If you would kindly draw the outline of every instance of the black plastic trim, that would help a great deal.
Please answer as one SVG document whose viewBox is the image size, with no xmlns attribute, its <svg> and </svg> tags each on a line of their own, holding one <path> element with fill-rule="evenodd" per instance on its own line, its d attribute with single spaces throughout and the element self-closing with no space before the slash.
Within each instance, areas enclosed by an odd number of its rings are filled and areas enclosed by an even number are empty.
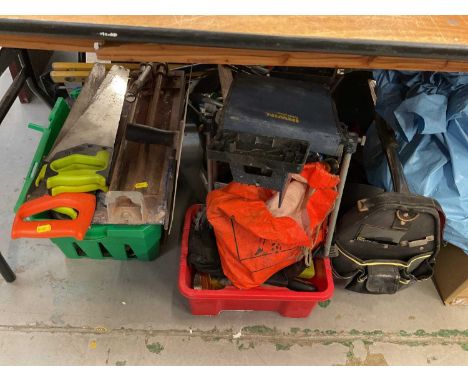
<svg viewBox="0 0 468 382">
<path fill-rule="evenodd" d="M 410 43 L 406 42 L 367 40 L 315 38 L 311 37 L 278 36 L 251 34 L 199 31 L 193 30 L 95 24 L 89 23 L 59 22 L 17 19 L 8 19 L 0 18 L 0 33 L 26 35 L 37 34 L 47 36 L 93 39 L 98 42 L 124 42 L 203 46 L 263 50 L 286 51 L 319 52 L 365 55 L 440 59 L 468 61 L 468 46 L 447 44 Z"/>
</svg>

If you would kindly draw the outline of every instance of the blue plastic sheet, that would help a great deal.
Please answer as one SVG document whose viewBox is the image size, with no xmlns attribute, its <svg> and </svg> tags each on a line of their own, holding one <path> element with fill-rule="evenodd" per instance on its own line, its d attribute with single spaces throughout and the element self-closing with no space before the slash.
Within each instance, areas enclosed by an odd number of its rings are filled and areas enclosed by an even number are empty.
<svg viewBox="0 0 468 382">
<path fill-rule="evenodd" d="M 468 74 L 448 73 L 385 71 L 374 71 L 374 77 L 377 83 L 377 101 L 376 110 L 389 124 L 395 131 L 399 147 L 399 155 L 410 190 L 414 193 L 434 198 L 441 204 L 447 219 L 444 234 L 444 239 L 468 252 Z M 392 190 L 392 183 L 387 163 L 381 149 L 375 126 L 371 126 L 367 132 L 368 139 L 364 151 L 367 175 L 370 183 L 388 190 Z"/>
</svg>

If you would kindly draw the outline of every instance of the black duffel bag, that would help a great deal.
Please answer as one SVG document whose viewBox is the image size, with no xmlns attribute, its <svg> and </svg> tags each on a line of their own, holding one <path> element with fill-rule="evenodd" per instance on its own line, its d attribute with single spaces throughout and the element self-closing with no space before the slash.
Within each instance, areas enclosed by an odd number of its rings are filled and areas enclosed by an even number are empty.
<svg viewBox="0 0 468 382">
<path fill-rule="evenodd" d="M 445 217 L 439 203 L 434 199 L 410 193 L 396 149 L 397 145 L 393 132 L 381 117 L 376 114 L 376 125 L 381 143 L 387 159 L 391 174 L 394 192 L 386 192 L 376 187 L 362 185 L 351 191 L 355 198 L 353 207 L 343 213 L 338 222 L 335 234 L 335 251 L 332 261 L 335 284 L 356 292 L 376 294 L 392 294 L 418 281 L 432 277 L 436 257 L 441 247 L 443 226 L 445 221 Z"/>
</svg>

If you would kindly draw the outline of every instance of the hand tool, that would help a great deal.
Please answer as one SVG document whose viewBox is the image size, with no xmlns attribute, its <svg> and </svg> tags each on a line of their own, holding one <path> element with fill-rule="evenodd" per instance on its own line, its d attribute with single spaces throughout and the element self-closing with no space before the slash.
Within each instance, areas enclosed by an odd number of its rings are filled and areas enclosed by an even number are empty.
<svg viewBox="0 0 468 382">
<path fill-rule="evenodd" d="M 55 141 L 56 142 L 48 154 L 44 162 L 39 175 L 36 179 L 37 187 L 30 191 L 29 199 L 47 194 L 47 189 L 39 184 L 42 179 L 54 177 L 49 183 L 49 188 L 57 188 L 51 192 L 55 195 L 61 192 L 76 191 L 74 192 L 91 191 L 99 189 L 106 191 L 105 179 L 109 173 L 103 173 L 99 178 L 96 173 L 86 180 L 86 177 L 75 178 L 75 184 L 70 178 L 70 173 L 55 178 L 55 172 L 80 170 L 88 169 L 98 171 L 104 171 L 109 168 L 109 162 L 120 118 L 129 72 L 126 68 L 113 65 L 106 77 L 105 72 L 105 66 L 101 64 L 95 64 L 88 79 Z M 97 142 L 100 146 L 89 144 Z M 67 188 L 74 186 L 79 188 L 73 189 Z M 51 163 L 47 167 L 43 165 Z"/>
<path fill-rule="evenodd" d="M 185 75 L 179 71 L 166 71 L 166 65 L 155 63 L 152 79 L 141 90 L 133 103 L 125 102 L 122 118 L 126 122 L 116 143 L 114 151 L 115 160 L 111 163 L 109 192 L 105 193 L 107 213 L 101 220 L 111 224 L 163 224 L 167 230 L 170 225 L 173 200 L 172 195 L 175 189 L 178 153 L 183 133 L 184 96 L 186 88 Z"/>
<path fill-rule="evenodd" d="M 18 209 L 13 223 L 11 236 L 13 239 L 22 238 L 46 238 L 73 237 L 79 240 L 83 240 L 92 220 L 96 204 L 96 199 L 94 195 L 83 193 L 65 193 L 55 196 L 45 195 L 39 198 L 26 202 Z M 42 220 L 28 221 L 27 219 L 33 216 L 62 206 L 66 206 L 79 212 L 75 220 Z"/>
<path fill-rule="evenodd" d="M 73 236 L 79 240 L 83 239 L 92 220 L 96 206 L 96 196 L 84 192 L 99 190 L 107 191 L 107 178 L 111 156 L 122 109 L 129 71 L 121 67 L 113 66 L 106 77 L 103 65 L 96 64 L 91 72 L 90 77 L 87 81 L 61 129 L 47 144 L 51 146 L 54 141 L 54 146 L 44 151 L 35 165 L 40 170 L 37 176 L 31 177 L 28 199 L 17 211 L 12 229 L 12 238 L 27 237 L 50 238 Z M 36 219 L 40 216 L 34 216 L 47 211 L 53 211 L 71 218 L 64 221 L 62 216 L 57 219 L 40 220 L 31 220 L 32 215 Z M 52 196 L 48 195 L 48 190 L 52 191 Z M 100 143 L 95 145 L 89 143 Z"/>
<path fill-rule="evenodd" d="M 95 185 L 101 187 L 106 187 L 106 180 L 101 174 L 97 174 L 95 170 L 79 169 L 81 170 L 62 171 L 57 175 L 48 178 L 46 182 L 47 189 L 53 189 L 57 187 L 79 187 L 87 185 Z"/>
<path fill-rule="evenodd" d="M 52 170 L 58 173 L 66 171 L 67 172 L 71 171 L 84 170 L 101 171 L 108 168 L 111 149 L 93 145 L 85 145 L 85 147 L 79 147 L 72 150 L 73 154 L 61 153 L 60 158 L 51 162 L 50 167 Z M 94 155 L 88 155 L 81 153 L 87 151 L 94 152 L 97 149 L 101 149 Z"/>
<path fill-rule="evenodd" d="M 133 103 L 136 99 L 138 93 L 148 81 L 151 77 L 152 72 L 154 67 L 152 63 L 142 64 L 140 68 L 140 72 L 139 77 L 135 80 L 127 91 L 125 96 L 125 100 L 130 103 Z"/>
<path fill-rule="evenodd" d="M 93 145 L 82 145 L 70 150 L 66 150 L 57 154 L 60 158 L 51 162 L 49 167 L 50 171 L 46 171 L 46 186 L 53 196 L 65 192 L 89 192 L 99 190 L 106 192 L 108 191 L 107 182 L 107 177 L 109 169 L 110 148 Z M 88 152 L 97 154 L 92 155 L 83 154 Z M 59 174 L 54 174 L 53 171 Z"/>
<path fill-rule="evenodd" d="M 78 214 L 79 213 L 72 208 L 68 207 L 58 207 L 51 209 L 55 212 L 59 214 L 67 216 L 71 219 L 73 220 L 77 218 Z"/>
<path fill-rule="evenodd" d="M 105 77 L 106 72 L 104 66 L 100 64 L 95 64 L 92 69 L 85 83 L 81 89 L 78 97 L 74 103 L 73 106 L 69 112 L 68 116 L 62 126 L 58 135 L 55 139 L 51 140 L 51 144 L 58 145 L 62 140 L 74 126 L 77 121 L 80 117 L 85 112 Z M 44 152 L 49 161 L 52 156 L 52 154 L 50 149 Z"/>
<path fill-rule="evenodd" d="M 90 78 L 83 88 L 58 138 L 47 159 L 49 162 L 54 157 L 58 159 L 56 154 L 65 150 L 85 144 L 98 144 L 107 147 L 113 147 L 119 123 L 126 91 L 129 74 L 129 70 L 118 66 L 113 66 L 103 80 L 102 78 L 105 73 L 105 67 L 101 64 L 96 64 L 91 73 Z"/>
<path fill-rule="evenodd" d="M 41 196 L 50 192 L 54 196 L 64 192 L 89 192 L 100 190 L 107 193 L 107 178 L 109 170 L 109 162 L 112 149 L 96 145 L 83 145 L 63 151 L 56 154 L 57 159 L 43 165 L 39 174 L 34 183 L 30 188 L 27 198 L 30 200 Z M 46 179 L 45 184 L 45 188 L 42 183 L 42 179 Z M 71 216 L 69 212 L 67 215 Z"/>
<path fill-rule="evenodd" d="M 50 164 L 41 177 L 47 178 L 47 187 L 38 187 L 29 194 L 29 199 L 46 194 L 50 188 L 53 196 L 67 192 L 89 192 L 99 190 L 106 192 L 107 188 L 106 181 L 109 169 L 109 163 L 118 127 L 130 70 L 115 65 L 110 68 L 109 73 L 105 76 L 105 66 L 101 64 L 95 64 L 72 109 L 58 137 L 54 146 L 46 159 Z M 62 205 L 60 210 L 54 209 L 55 211 L 73 218 L 77 213 L 66 205 Z M 70 173 L 79 170 L 94 170 L 94 173 Z M 94 145 L 89 143 L 98 143 L 103 146 Z M 59 172 L 57 176 L 52 171 Z"/>
</svg>

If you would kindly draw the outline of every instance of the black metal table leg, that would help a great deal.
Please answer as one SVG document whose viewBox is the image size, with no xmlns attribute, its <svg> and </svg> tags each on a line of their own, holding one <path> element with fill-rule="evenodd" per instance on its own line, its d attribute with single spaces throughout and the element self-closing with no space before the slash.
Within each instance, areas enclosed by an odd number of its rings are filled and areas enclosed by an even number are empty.
<svg viewBox="0 0 468 382">
<path fill-rule="evenodd" d="M 53 107 L 54 103 L 54 99 L 51 97 L 39 86 L 31 64 L 28 51 L 24 49 L 0 48 L 0 76 L 13 61 L 18 61 L 21 69 L 14 79 L 12 83 L 0 101 L 0 125 L 10 109 L 15 99 L 25 84 L 26 83 L 30 90 L 45 102 L 48 106 Z"/>
<path fill-rule="evenodd" d="M 38 83 L 32 67 L 28 51 L 25 49 L 20 49 L 19 56 L 22 67 L 26 72 L 27 77 L 26 82 L 30 90 L 52 108 L 54 106 L 55 100 L 50 97 L 39 85 Z"/>
<path fill-rule="evenodd" d="M 17 74 L 12 83 L 3 96 L 0 102 L 0 125 L 5 117 L 18 94 L 21 90 L 26 81 L 27 77 L 26 71 L 22 67 L 18 74 Z M 4 74 L 3 73 L 13 61 L 17 59 L 19 51 L 16 49 L 8 49 L 2 48 L 0 51 L 0 75 Z"/>
<path fill-rule="evenodd" d="M 17 75 L 10 86 L 7 90 L 4 95 L 0 101 L 0 123 L 1 123 L 10 109 L 18 94 L 23 87 L 27 79 L 26 70 L 23 68 Z"/>
<path fill-rule="evenodd" d="M 0 252 L 0 274 L 4 277 L 5 281 L 10 283 L 16 280 L 16 276 Z"/>
</svg>

